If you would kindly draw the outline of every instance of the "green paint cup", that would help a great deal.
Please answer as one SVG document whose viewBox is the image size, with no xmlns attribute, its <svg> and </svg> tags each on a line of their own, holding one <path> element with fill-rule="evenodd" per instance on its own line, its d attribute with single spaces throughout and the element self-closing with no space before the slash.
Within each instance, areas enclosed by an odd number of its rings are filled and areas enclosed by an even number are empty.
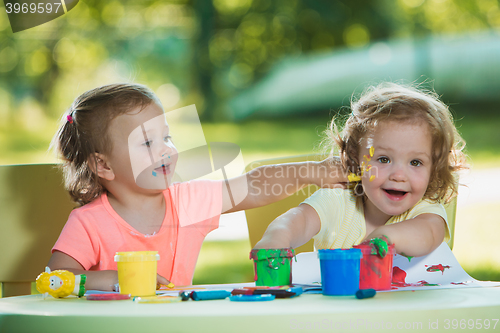
<svg viewBox="0 0 500 333">
<path fill-rule="evenodd" d="M 250 253 L 250 259 L 254 259 L 254 266 L 256 286 L 280 286 L 289 285 L 292 283 L 291 268 L 292 258 L 295 256 L 293 248 L 284 248 L 280 249 L 253 249 Z"/>
</svg>

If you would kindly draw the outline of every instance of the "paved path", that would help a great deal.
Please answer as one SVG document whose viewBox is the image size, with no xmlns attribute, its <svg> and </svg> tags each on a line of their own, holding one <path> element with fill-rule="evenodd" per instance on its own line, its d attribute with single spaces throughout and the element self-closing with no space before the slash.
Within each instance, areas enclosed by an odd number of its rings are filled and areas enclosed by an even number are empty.
<svg viewBox="0 0 500 333">
<path fill-rule="evenodd" d="M 493 169 L 488 169 L 472 170 L 461 175 L 460 182 L 466 186 L 459 186 L 458 206 L 460 209 L 471 205 L 486 203 L 492 203 L 496 202 L 500 204 L 500 168 L 495 168 Z"/>
</svg>

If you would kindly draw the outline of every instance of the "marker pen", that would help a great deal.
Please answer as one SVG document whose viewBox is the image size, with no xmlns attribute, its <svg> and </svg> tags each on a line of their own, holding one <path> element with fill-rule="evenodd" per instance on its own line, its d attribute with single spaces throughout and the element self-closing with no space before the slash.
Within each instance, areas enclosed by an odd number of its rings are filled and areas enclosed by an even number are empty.
<svg viewBox="0 0 500 333">
<path fill-rule="evenodd" d="M 129 294 L 108 293 L 107 293 L 103 294 L 90 294 L 86 296 L 87 301 L 88 300 L 97 301 L 102 301 L 121 300 L 126 300 L 131 298 L 131 295 Z"/>
<path fill-rule="evenodd" d="M 181 298 L 178 296 L 147 296 L 145 297 L 135 297 L 134 296 L 133 301 L 137 303 L 169 303 L 180 302 Z"/>
<path fill-rule="evenodd" d="M 189 297 L 190 298 L 196 301 L 205 300 L 211 300 L 224 299 L 230 296 L 231 292 L 224 290 L 209 290 L 205 291 L 193 291 L 189 293 L 184 291 L 179 293 L 179 295 L 182 299 L 183 300 L 189 300 Z"/>
</svg>

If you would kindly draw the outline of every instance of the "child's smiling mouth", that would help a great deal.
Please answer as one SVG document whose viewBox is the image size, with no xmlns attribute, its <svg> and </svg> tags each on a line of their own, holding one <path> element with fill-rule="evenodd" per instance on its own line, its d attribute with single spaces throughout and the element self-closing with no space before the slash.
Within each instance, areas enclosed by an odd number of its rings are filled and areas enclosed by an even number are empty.
<svg viewBox="0 0 500 333">
<path fill-rule="evenodd" d="M 383 190 L 388 198 L 391 200 L 396 201 L 400 201 L 405 198 L 408 193 L 408 192 L 400 190 L 388 189 L 383 189 Z"/>
</svg>

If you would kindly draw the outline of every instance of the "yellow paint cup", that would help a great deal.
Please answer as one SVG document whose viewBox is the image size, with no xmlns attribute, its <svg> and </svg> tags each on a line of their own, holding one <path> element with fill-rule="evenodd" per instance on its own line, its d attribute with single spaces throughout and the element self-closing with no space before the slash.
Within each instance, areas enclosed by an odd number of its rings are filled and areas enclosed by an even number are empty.
<svg viewBox="0 0 500 333">
<path fill-rule="evenodd" d="M 119 285 L 121 294 L 130 294 L 133 296 L 151 296 L 156 294 L 157 274 L 157 262 L 160 258 L 160 257 L 157 251 L 137 251 L 133 252 L 117 252 L 113 260 L 117 263 Z"/>
</svg>

